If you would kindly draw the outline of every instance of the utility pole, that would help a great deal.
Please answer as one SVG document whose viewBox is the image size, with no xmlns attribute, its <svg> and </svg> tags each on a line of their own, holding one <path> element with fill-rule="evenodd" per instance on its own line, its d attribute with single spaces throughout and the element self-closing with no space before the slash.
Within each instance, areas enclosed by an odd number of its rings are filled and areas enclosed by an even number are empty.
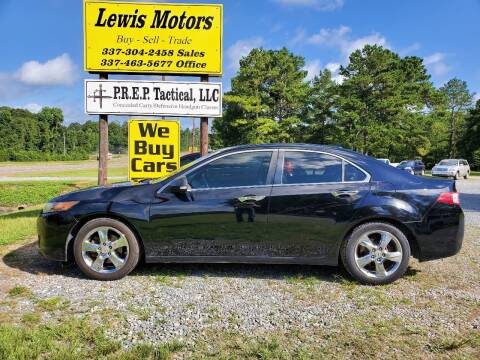
<svg viewBox="0 0 480 360">
<path fill-rule="evenodd" d="M 106 185 L 108 176 L 108 153 L 109 149 L 108 138 L 108 115 L 102 113 L 99 117 L 99 159 L 98 182 L 99 185 Z M 108 73 L 99 73 L 99 80 L 108 80 Z"/>
<path fill-rule="evenodd" d="M 208 139 L 208 117 L 202 117 L 200 120 L 200 150 L 201 156 L 206 156 L 208 153 L 208 146 L 209 148 Z M 201 78 L 201 82 L 207 82 L 210 80 L 209 79 L 208 75 L 202 75 Z"/>
<path fill-rule="evenodd" d="M 66 154 L 66 129 L 65 127 L 63 134 L 63 151 L 65 157 Z"/>
</svg>

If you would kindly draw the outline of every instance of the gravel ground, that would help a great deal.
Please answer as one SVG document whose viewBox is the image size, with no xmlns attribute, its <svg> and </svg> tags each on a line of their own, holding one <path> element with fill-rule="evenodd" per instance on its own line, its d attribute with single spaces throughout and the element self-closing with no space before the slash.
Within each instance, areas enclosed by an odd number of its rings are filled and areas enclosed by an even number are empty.
<svg viewBox="0 0 480 360">
<path fill-rule="evenodd" d="M 391 286 L 371 287 L 355 285 L 340 269 L 327 267 L 240 265 L 145 265 L 123 280 L 109 283 L 86 280 L 74 266 L 64 267 L 40 258 L 34 244 L 28 243 L 9 247 L 0 265 L 0 310 L 14 320 L 24 313 L 34 311 L 38 299 L 61 298 L 58 307 L 42 313 L 42 321 L 60 319 L 64 316 L 77 316 L 86 315 L 96 317 L 110 325 L 109 333 L 128 347 L 141 342 L 161 343 L 175 339 L 191 345 L 220 334 L 233 332 L 242 336 L 263 336 L 262 334 L 280 334 L 303 333 L 302 342 L 314 344 L 319 333 L 356 332 L 355 327 L 361 319 L 378 316 L 399 325 L 389 331 L 401 329 L 417 329 L 425 346 L 438 338 L 480 330 L 480 179 L 458 182 L 462 204 L 465 209 L 467 226 L 464 246 L 460 254 L 451 258 L 424 263 L 413 260 L 406 276 Z M 8 302 L 7 291 L 15 285 L 27 286 L 34 296 L 19 299 L 13 308 Z"/>
</svg>

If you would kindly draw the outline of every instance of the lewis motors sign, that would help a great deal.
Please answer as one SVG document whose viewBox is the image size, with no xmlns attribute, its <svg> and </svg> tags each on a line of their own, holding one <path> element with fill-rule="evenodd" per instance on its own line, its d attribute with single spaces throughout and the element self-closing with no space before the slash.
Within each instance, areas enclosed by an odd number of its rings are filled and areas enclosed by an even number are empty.
<svg viewBox="0 0 480 360">
<path fill-rule="evenodd" d="M 85 113 L 91 114 L 132 115 L 167 116 L 208 117 L 222 117 L 222 85 L 218 83 L 192 82 L 168 82 L 113 80 L 85 80 Z"/>
</svg>

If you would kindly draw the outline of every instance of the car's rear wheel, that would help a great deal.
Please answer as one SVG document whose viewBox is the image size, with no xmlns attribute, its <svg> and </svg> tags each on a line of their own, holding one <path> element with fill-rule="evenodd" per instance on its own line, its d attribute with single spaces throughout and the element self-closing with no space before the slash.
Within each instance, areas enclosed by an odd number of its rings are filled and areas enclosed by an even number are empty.
<svg viewBox="0 0 480 360">
<path fill-rule="evenodd" d="M 468 171 L 464 177 L 464 178 L 466 181 L 469 177 L 470 173 Z"/>
<path fill-rule="evenodd" d="M 74 244 L 74 255 L 76 263 L 82 272 L 89 277 L 98 280 L 116 280 L 122 278 L 131 272 L 136 266 L 139 260 L 140 252 L 138 241 L 133 233 L 128 226 L 121 222 L 113 219 L 105 218 L 98 218 L 88 222 L 81 228 L 76 237 Z"/>
<path fill-rule="evenodd" d="M 461 173 L 457 172 L 454 177 L 455 180 L 459 180 L 460 178 L 460 174 Z"/>
<path fill-rule="evenodd" d="M 392 283 L 403 275 L 408 267 L 410 255 L 410 247 L 407 239 L 404 233 L 399 229 L 391 224 L 380 222 L 374 222 L 361 225 L 353 230 L 353 231 L 345 240 L 341 248 L 341 259 L 344 266 L 351 276 L 358 281 L 364 284 L 375 285 L 380 285 Z"/>
</svg>

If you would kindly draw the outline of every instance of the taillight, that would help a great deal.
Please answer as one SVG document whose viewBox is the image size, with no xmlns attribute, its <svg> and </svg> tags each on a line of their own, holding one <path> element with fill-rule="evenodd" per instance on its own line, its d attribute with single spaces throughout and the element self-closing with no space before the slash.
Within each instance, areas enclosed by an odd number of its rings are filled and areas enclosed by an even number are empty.
<svg viewBox="0 0 480 360">
<path fill-rule="evenodd" d="M 460 205 L 459 197 L 459 193 L 457 192 L 446 192 L 448 193 L 443 193 L 438 197 L 437 202 L 440 203 L 451 205 Z"/>
</svg>

